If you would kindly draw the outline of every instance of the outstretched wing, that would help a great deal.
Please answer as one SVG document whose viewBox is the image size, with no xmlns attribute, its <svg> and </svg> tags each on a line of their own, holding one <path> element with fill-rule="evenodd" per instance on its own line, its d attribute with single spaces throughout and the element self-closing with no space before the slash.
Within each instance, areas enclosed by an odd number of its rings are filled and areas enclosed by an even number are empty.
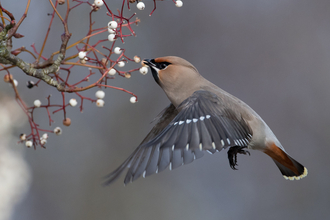
<svg viewBox="0 0 330 220">
<path fill-rule="evenodd" d="M 184 164 L 188 164 L 204 155 L 204 150 L 212 154 L 227 147 L 236 146 L 247 146 L 252 136 L 252 131 L 241 115 L 226 107 L 224 103 L 215 94 L 208 91 L 199 90 L 180 104 L 176 110 L 172 104 L 165 111 L 161 118 L 142 143 L 118 169 L 108 175 L 106 184 L 109 184 L 116 179 L 125 168 L 129 168 L 124 181 L 125 184 L 135 180 L 142 175 L 145 176 L 160 172 L 168 167 L 172 168 L 176 168 Z"/>
<path fill-rule="evenodd" d="M 106 176 L 105 178 L 107 179 L 105 183 L 105 185 L 111 184 L 112 182 L 116 180 L 127 167 L 130 167 L 131 161 L 132 163 L 132 158 L 136 156 L 143 144 L 146 143 L 151 140 L 159 134 L 175 117 L 178 113 L 178 111 L 173 104 L 171 104 L 163 110 L 155 119 L 157 122 L 156 124 L 144 139 L 141 143 L 125 161 L 115 170 L 111 173 Z"/>
</svg>

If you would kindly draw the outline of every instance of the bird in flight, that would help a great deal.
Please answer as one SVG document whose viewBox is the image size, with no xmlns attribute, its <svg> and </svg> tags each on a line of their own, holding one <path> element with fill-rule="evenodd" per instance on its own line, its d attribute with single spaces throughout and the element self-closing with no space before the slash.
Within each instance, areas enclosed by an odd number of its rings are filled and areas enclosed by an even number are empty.
<svg viewBox="0 0 330 220">
<path fill-rule="evenodd" d="M 119 177 L 124 170 L 128 169 L 124 182 L 126 184 L 135 180 L 141 176 L 145 177 L 162 171 L 169 167 L 170 170 L 191 162 L 202 157 L 205 152 L 213 154 L 227 148 L 229 164 L 232 169 L 236 169 L 237 161 L 237 154 L 251 154 L 246 149 L 258 150 L 263 152 L 272 158 L 286 180 L 298 180 L 306 176 L 308 172 L 306 168 L 287 154 L 284 148 L 269 127 L 255 111 L 241 100 L 223 90 L 201 76 L 196 68 L 183 58 L 171 56 L 152 59 L 146 59 L 141 62 L 149 67 L 156 82 L 164 91 L 171 103 L 171 104 L 158 115 L 156 124 L 142 142 L 126 160 L 115 170 L 107 176 L 105 184 L 110 184 Z"/>
</svg>

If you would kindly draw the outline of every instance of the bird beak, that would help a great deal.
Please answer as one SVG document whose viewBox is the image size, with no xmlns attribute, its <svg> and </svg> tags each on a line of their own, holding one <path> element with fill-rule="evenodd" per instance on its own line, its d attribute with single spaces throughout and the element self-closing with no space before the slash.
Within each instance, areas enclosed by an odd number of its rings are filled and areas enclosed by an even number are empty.
<svg viewBox="0 0 330 220">
<path fill-rule="evenodd" d="M 143 64 L 148 65 L 150 67 L 155 67 L 156 66 L 153 59 L 144 59 L 143 62 Z"/>
<path fill-rule="evenodd" d="M 145 59 L 141 62 L 145 65 L 149 66 L 151 70 L 153 76 L 156 82 L 160 85 L 160 81 L 158 72 L 158 68 L 156 66 L 155 60 L 153 59 Z"/>
</svg>

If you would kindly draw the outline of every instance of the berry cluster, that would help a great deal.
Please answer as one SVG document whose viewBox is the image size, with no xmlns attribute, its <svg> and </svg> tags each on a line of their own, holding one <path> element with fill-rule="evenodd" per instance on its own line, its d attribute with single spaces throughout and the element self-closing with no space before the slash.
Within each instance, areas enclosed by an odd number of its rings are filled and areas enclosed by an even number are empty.
<svg viewBox="0 0 330 220">
<path fill-rule="evenodd" d="M 21 134 L 20 138 L 20 142 L 24 142 L 27 147 L 35 147 L 39 145 L 44 148 L 50 133 L 54 133 L 58 135 L 62 134 L 62 130 L 59 126 L 51 130 L 40 128 L 34 117 L 35 109 L 44 109 L 47 113 L 50 127 L 54 122 L 52 119 L 52 114 L 62 112 L 64 117 L 63 122 L 64 126 L 71 126 L 71 119 L 67 117 L 66 109 L 69 107 L 74 107 L 80 104 L 80 111 L 82 111 L 84 100 L 95 103 L 97 107 L 103 107 L 105 94 L 104 89 L 107 88 L 117 89 L 132 95 L 130 99 L 131 104 L 137 102 L 137 96 L 133 93 L 123 88 L 108 85 L 108 81 L 120 77 L 130 78 L 132 73 L 139 72 L 144 75 L 148 73 L 148 68 L 144 66 L 129 70 L 123 70 L 126 63 L 131 62 L 140 64 L 141 60 L 139 56 L 130 57 L 126 56 L 126 49 L 119 46 L 120 42 L 124 43 L 124 39 L 133 36 L 137 36 L 132 27 L 141 21 L 135 17 L 136 13 L 134 13 L 129 16 L 124 15 L 124 7 L 130 8 L 130 4 L 136 4 L 137 9 L 142 10 L 146 7 L 142 1 L 130 0 L 123 0 L 119 6 L 120 10 L 110 10 L 115 7 L 113 1 L 99 0 L 93 0 L 93 4 L 87 1 L 75 0 L 70 1 L 64 0 L 58 0 L 54 3 L 50 1 L 53 11 L 50 15 L 51 17 L 48 30 L 40 51 L 38 51 L 33 43 L 31 51 L 23 47 L 12 50 L 12 37 L 19 38 L 24 36 L 18 33 L 19 26 L 24 22 L 27 14 L 31 0 L 26 0 L 27 2 L 25 13 L 17 23 L 12 13 L 7 10 L 0 5 L 0 12 L 8 16 L 1 16 L 0 31 L 0 64 L 2 67 L 1 71 L 5 72 L 4 81 L 11 84 L 13 88 L 17 102 L 26 114 L 28 118 L 31 130 L 30 134 Z M 9 71 L 14 67 L 20 68 L 25 74 L 35 78 L 36 81 L 29 80 L 26 86 L 30 89 L 38 87 L 41 83 L 45 83 L 49 85 L 57 88 L 62 99 L 61 103 L 53 103 L 50 95 L 46 98 L 47 102 L 36 99 L 30 107 L 22 100 L 19 92 L 20 88 L 17 81 Z M 89 23 L 84 25 L 89 28 L 87 34 L 74 43 L 68 44 L 72 34 L 69 31 L 68 20 L 70 11 L 79 9 L 83 4 L 87 4 L 91 6 L 91 11 L 87 16 L 91 17 Z M 46 44 L 51 27 L 54 25 L 56 15 L 63 24 L 64 32 L 61 36 L 62 43 L 59 51 L 54 51 L 49 58 L 42 55 Z M 106 8 L 106 13 L 110 19 L 102 28 L 93 28 L 95 22 L 93 19 L 93 13 L 100 13 L 102 8 Z M 79 73 L 81 79 L 71 83 L 71 79 L 76 66 L 81 66 L 86 67 L 86 73 Z M 27 63 L 16 56 L 23 52 L 27 52 L 36 60 L 32 63 Z M 96 98 L 87 97 L 81 94 L 81 92 L 96 87 L 99 89 L 95 94 Z M 58 7 L 67 7 L 66 14 L 62 15 L 58 12 Z M 66 93 L 73 93 L 78 97 L 67 100 Z M 183 5 L 181 0 L 173 1 L 178 8 Z M 91 39 L 97 37 L 99 40 L 95 44 L 91 44 Z M 156 0 L 153 0 L 154 8 L 150 15 L 156 10 Z M 125 28 L 130 34 L 123 34 Z M 103 53 L 100 49 L 105 49 L 108 53 Z M 107 31 L 108 35 L 104 35 Z M 66 54 L 70 52 L 70 56 Z"/>
</svg>

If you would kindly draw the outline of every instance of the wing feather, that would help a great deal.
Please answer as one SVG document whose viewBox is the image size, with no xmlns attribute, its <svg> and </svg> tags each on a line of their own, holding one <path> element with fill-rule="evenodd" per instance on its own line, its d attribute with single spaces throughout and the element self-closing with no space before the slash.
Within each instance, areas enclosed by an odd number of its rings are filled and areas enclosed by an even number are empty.
<svg viewBox="0 0 330 220">
<path fill-rule="evenodd" d="M 145 176 L 148 176 L 156 172 L 158 168 L 158 163 L 160 154 L 159 150 L 160 152 L 159 146 L 160 148 L 160 143 L 156 145 L 158 146 L 152 148 L 152 152 L 151 152 L 149 161 L 146 169 L 146 173 Z"/>
<path fill-rule="evenodd" d="M 171 159 L 171 148 L 162 148 L 161 151 L 160 159 L 159 161 L 158 168 L 158 172 L 160 172 L 164 170 L 169 166 Z"/>
</svg>

